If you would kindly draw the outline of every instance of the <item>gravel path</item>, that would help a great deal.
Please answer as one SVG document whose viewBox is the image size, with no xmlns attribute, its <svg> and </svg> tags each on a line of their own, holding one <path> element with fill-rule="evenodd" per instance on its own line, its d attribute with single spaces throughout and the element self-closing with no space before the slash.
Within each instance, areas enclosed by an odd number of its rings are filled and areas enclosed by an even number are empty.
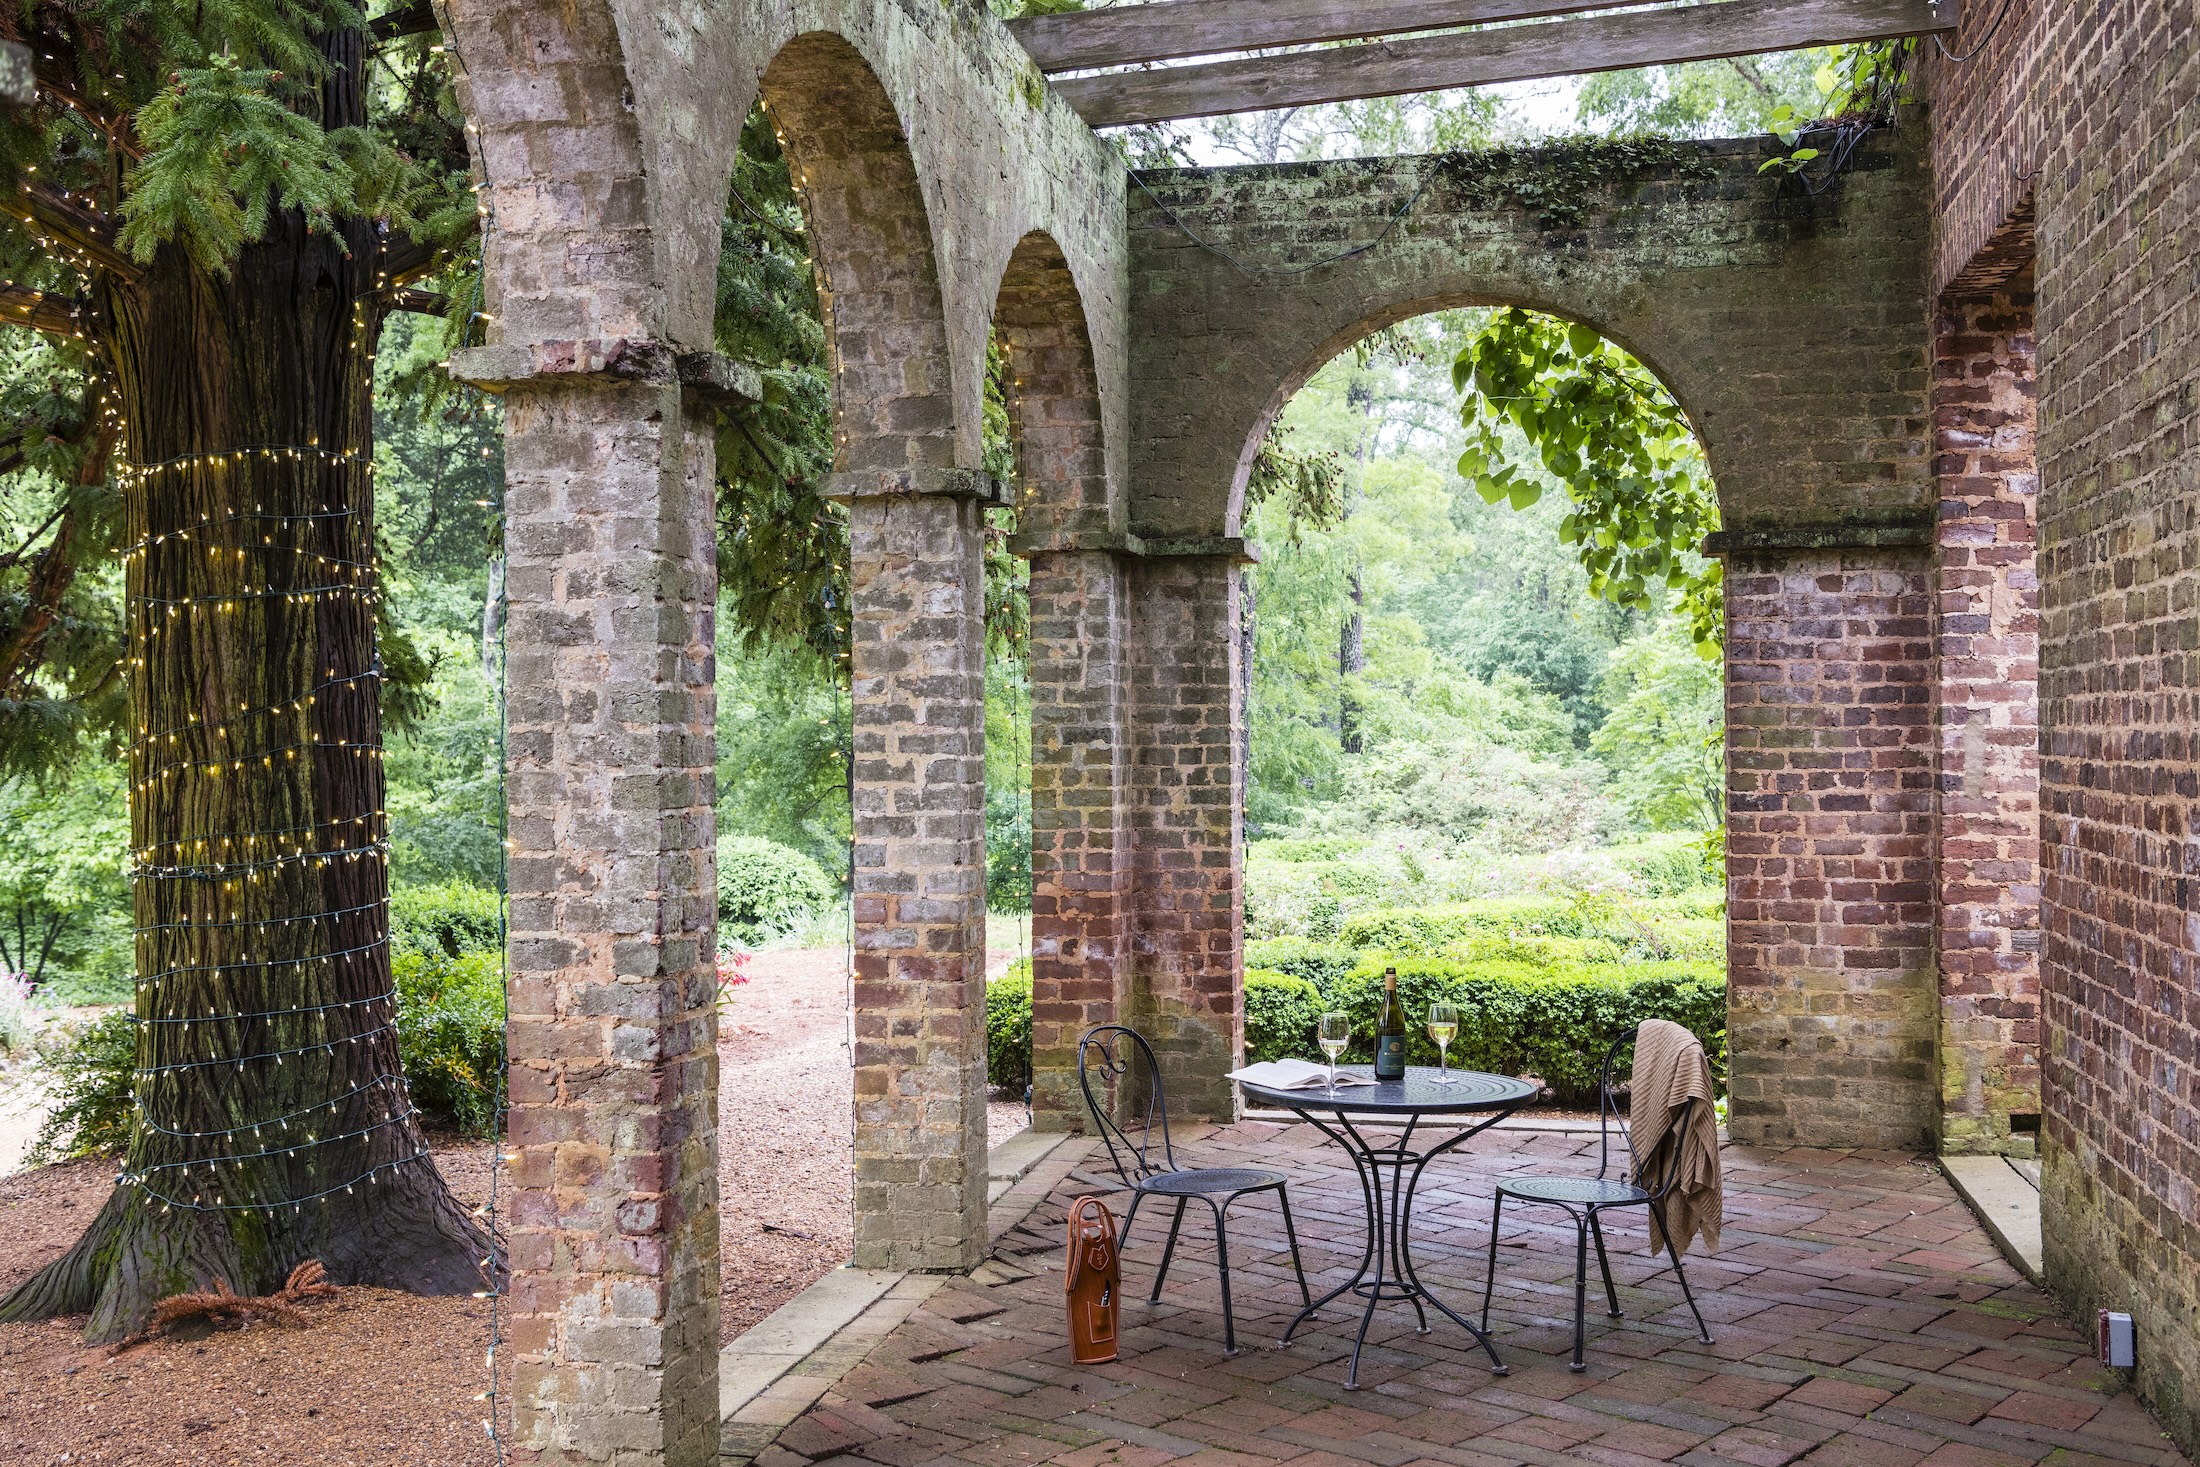
<svg viewBox="0 0 2200 1467">
<path fill-rule="evenodd" d="M 307 1328 L 222 1331 L 201 1339 L 162 1339 L 116 1356 L 82 1345 L 82 1319 L 0 1326 L 0 1463 L 294 1463 L 325 1467 L 476 1467 L 493 1461 L 479 1402 L 489 1318 L 484 1300 L 418 1298 L 379 1290 L 349 1289 L 337 1301 L 310 1306 Z M 844 953 L 831 949 L 759 954 L 721 1025 L 722 1337 L 729 1340 L 846 1259 L 850 1246 L 852 1085 L 846 1048 Z M 101 1205 L 113 1181 L 113 1162 L 92 1160 L 0 1177 L 0 1294 L 62 1252 Z M 481 1143 L 437 1144 L 436 1159 L 459 1198 L 470 1206 L 486 1200 L 490 1149 Z M 995 1143 L 1025 1125 L 1021 1100 L 994 1101 L 988 1118 Z"/>
</svg>

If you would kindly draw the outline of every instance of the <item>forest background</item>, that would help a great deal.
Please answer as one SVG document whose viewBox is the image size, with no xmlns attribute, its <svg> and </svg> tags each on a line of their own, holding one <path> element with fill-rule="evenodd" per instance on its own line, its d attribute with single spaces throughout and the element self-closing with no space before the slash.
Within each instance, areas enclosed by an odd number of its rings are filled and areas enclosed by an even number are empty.
<svg viewBox="0 0 2200 1467">
<path fill-rule="evenodd" d="M 1547 884 L 1573 890 L 1632 884 L 1649 894 L 1718 883 L 1720 681 L 1714 643 L 1683 601 L 1706 569 L 1678 544 L 1671 583 L 1621 605 L 1560 534 L 1580 496 L 1517 422 L 1463 418 L 1454 362 L 1489 337 L 1496 312 L 1465 309 L 1426 317 L 1383 332 L 1318 371 L 1272 436 L 1246 526 L 1264 558 L 1249 574 L 1249 921 L 1255 936 L 1323 935 L 1353 892 L 1383 889 L 1454 901 Z M 722 438 L 718 805 L 727 942 L 832 943 L 844 932 L 850 822 L 844 522 L 815 493 L 830 460 L 824 348 L 799 207 L 762 115 L 752 120 L 727 217 L 719 312 L 721 349 L 764 366 L 768 394 Z M 375 426 L 385 659 L 394 672 L 387 764 L 392 884 L 398 892 L 493 890 L 500 882 L 500 425 L 494 401 L 439 382 L 452 323 L 401 314 L 386 329 L 376 365 Z M 124 775 L 97 701 L 50 678 L 14 689 L 0 779 L 0 970 L 29 972 L 44 1004 L 116 1004 L 129 999 L 132 968 Z M 1549 130 L 1496 93 L 1456 93 L 1232 118 L 1194 131 L 1139 130 L 1121 140 L 1134 167 L 1531 145 Z M 1843 56 L 1820 52 L 1612 74 L 1577 84 L 1568 131 L 1599 138 L 1718 136 L 1774 131 L 1820 111 L 1842 82 Z M 1018 566 L 1005 554 L 1005 522 L 989 560 L 987 817 L 990 904 L 1004 914 L 1029 910 L 1030 740 Z M 0 474 L 0 621 L 29 604 L 31 552 L 71 488 L 33 451 Z M 53 344 L 26 331 L 0 331 L 0 400 L 17 422 L 36 415 L 62 373 Z M 93 649 L 122 623 L 119 563 L 84 559 L 66 607 L 69 633 Z M 1014 471 L 1002 413 L 989 447 L 997 471 Z M 1459 460 L 1472 443 L 1500 459 L 1469 478 Z"/>
</svg>

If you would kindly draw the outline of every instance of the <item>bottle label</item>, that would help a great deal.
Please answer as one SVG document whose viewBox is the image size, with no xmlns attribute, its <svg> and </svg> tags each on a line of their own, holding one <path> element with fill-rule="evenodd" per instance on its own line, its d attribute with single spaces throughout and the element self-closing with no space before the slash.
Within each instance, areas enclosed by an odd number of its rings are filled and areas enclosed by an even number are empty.
<svg viewBox="0 0 2200 1467">
<path fill-rule="evenodd" d="M 1405 1036 L 1393 1034 L 1377 1036 L 1374 1072 L 1378 1080 L 1402 1079 L 1405 1071 Z"/>
</svg>

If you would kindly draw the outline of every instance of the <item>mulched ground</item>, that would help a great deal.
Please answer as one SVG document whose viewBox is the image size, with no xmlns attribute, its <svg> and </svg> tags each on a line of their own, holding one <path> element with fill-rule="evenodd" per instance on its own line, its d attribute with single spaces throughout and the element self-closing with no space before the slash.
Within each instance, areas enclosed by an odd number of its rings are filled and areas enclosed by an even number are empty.
<svg viewBox="0 0 2200 1467">
<path fill-rule="evenodd" d="M 495 1461 L 483 1424 L 488 1304 L 475 1299 L 430 1299 L 355 1287 L 336 1300 L 309 1304 L 309 1328 L 258 1326 L 192 1340 L 159 1340 L 114 1356 L 81 1343 L 82 1319 L 0 1327 L 0 1463 L 39 1467 L 84 1463 L 307 1463 L 332 1467 L 470 1467 Z M 839 950 L 760 954 L 722 1022 L 723 1337 L 729 1340 L 847 1258 L 850 1245 L 850 1083 L 845 1042 L 845 968 Z M 111 1161 L 88 1161 L 0 1178 L 0 1293 L 67 1249 L 103 1202 L 114 1173 Z M 467 1206 L 487 1200 L 490 1150 L 482 1143 L 438 1145 L 437 1163 Z M 1025 1124 L 1020 1102 L 991 1106 L 995 1141 Z"/>
</svg>

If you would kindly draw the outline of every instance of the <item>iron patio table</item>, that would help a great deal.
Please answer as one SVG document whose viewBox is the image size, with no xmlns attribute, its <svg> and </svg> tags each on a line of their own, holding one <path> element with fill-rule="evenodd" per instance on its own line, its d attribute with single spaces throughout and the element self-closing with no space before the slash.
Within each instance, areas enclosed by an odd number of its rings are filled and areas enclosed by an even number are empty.
<svg viewBox="0 0 2200 1467">
<path fill-rule="evenodd" d="M 1409 1301 L 1415 1308 L 1421 1334 L 1429 1331 L 1423 1300 L 1471 1335 L 1489 1356 L 1495 1376 L 1509 1373 L 1486 1333 L 1447 1305 L 1419 1280 L 1412 1259 L 1409 1234 L 1414 1194 L 1429 1160 L 1453 1150 L 1537 1096 L 1537 1088 L 1518 1079 L 1474 1071 L 1449 1071 L 1450 1086 L 1435 1084 L 1436 1068 L 1410 1067 L 1402 1080 L 1342 1087 L 1280 1090 L 1240 1081 L 1242 1091 L 1252 1103 L 1291 1110 L 1339 1144 L 1353 1160 L 1363 1188 L 1368 1240 L 1354 1277 L 1310 1303 L 1283 1333 L 1284 1342 L 1322 1306 L 1348 1292 L 1367 1300 L 1354 1345 L 1345 1386 L 1357 1390 L 1357 1364 L 1376 1306 L 1383 1301 Z M 1487 1116 L 1419 1152 L 1410 1149 L 1414 1131 L 1427 1116 Z M 1360 1128 L 1371 1123 L 1404 1122 L 1395 1142 L 1379 1145 Z M 1391 1174 L 1387 1195 L 1381 1173 L 1386 1165 Z"/>
</svg>

